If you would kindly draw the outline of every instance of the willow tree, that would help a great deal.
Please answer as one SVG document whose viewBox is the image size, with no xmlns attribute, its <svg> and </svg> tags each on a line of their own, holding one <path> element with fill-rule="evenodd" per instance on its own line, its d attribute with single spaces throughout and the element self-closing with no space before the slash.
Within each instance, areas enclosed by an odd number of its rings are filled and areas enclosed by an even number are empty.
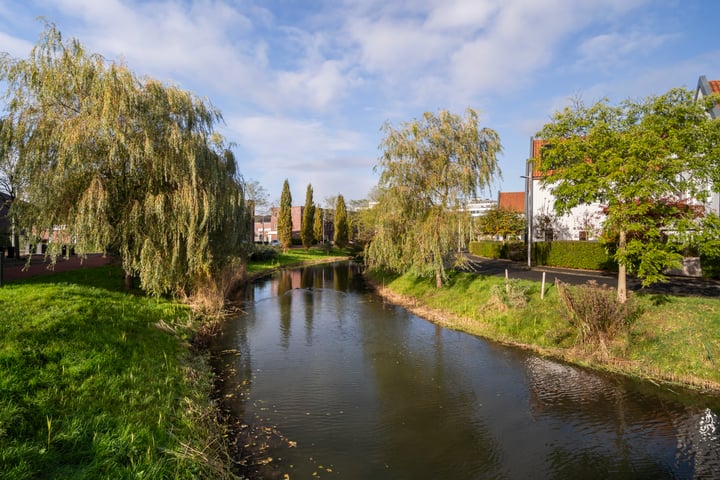
<svg viewBox="0 0 720 480">
<path fill-rule="evenodd" d="M 398 129 L 386 123 L 383 128 L 385 135 L 381 143 L 382 155 L 376 169 L 380 171 L 378 187 L 378 214 L 375 235 L 367 250 L 366 261 L 371 268 L 384 268 L 399 272 L 411 272 L 421 275 L 434 275 L 437 287 L 441 287 L 446 277 L 445 266 L 452 258 L 457 247 L 459 232 L 469 232 L 470 216 L 463 210 L 467 199 L 476 196 L 478 191 L 488 187 L 501 174 L 496 158 L 502 149 L 498 133 L 488 128 L 479 128 L 477 112 L 469 108 L 464 117 L 443 110 L 437 114 L 425 113 L 421 119 L 402 124 Z"/>
<path fill-rule="evenodd" d="M 623 304 L 626 299 L 626 272 L 634 272 L 641 278 L 644 286 L 663 280 L 665 269 L 679 265 L 681 255 L 668 238 L 695 226 L 698 209 L 710 194 L 709 186 L 720 187 L 718 157 L 720 146 L 720 121 L 711 119 L 707 112 L 718 100 L 717 95 L 696 102 L 691 91 L 684 89 L 673 89 L 664 94 L 637 101 L 629 100 L 615 106 L 604 100 L 587 107 L 580 100 L 554 115 L 538 134 L 545 142 L 538 168 L 544 172 L 543 182 L 555 197 L 555 211 L 561 215 L 582 204 L 599 203 L 604 206 L 606 235 L 618 243 L 615 256 L 619 266 L 617 299 Z"/>
<path fill-rule="evenodd" d="M 343 248 L 348 244 L 349 238 L 349 227 L 347 209 L 343 195 L 338 195 L 336 201 L 334 225 L 334 243 L 338 248 Z"/>
<path fill-rule="evenodd" d="M 280 202 L 277 225 L 278 239 L 283 250 L 286 251 L 292 246 L 292 231 L 293 227 L 292 222 L 292 198 L 289 185 L 289 181 L 285 178 L 281 195 Z"/>
<path fill-rule="evenodd" d="M 72 242 L 80 253 L 104 248 L 120 256 L 128 284 L 134 276 L 139 276 L 142 288 L 154 294 L 175 293 L 191 288 L 196 280 L 209 275 L 225 254 L 247 248 L 248 225 L 242 192 L 235 174 L 235 163 L 213 125 L 222 119 L 218 110 L 189 92 L 148 78 L 140 79 L 123 64 L 109 63 L 100 55 L 88 53 L 76 38 L 65 42 L 54 25 L 49 24 L 27 60 L 12 59 L 6 55 L 0 59 L 0 80 L 6 83 L 7 117 L 14 127 L 14 140 L 19 153 L 16 173 L 24 179 L 23 202 L 16 202 L 19 221 L 27 229 L 36 233 L 57 231 L 48 253 L 55 259 L 63 243 Z"/>
<path fill-rule="evenodd" d="M 315 209 L 313 199 L 313 190 L 311 184 L 308 184 L 306 192 L 306 196 L 301 225 L 301 238 L 303 246 L 307 249 L 311 246 L 314 239 L 314 234 L 313 230 L 314 226 Z"/>
</svg>

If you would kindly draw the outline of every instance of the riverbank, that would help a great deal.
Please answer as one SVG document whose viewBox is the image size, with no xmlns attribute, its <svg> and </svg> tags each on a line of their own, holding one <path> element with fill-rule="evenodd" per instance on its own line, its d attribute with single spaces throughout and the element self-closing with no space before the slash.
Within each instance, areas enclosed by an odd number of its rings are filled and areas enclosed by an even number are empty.
<svg viewBox="0 0 720 480">
<path fill-rule="evenodd" d="M 639 318 L 603 350 L 596 346 L 579 344 L 577 333 L 563 317 L 555 285 L 546 285 L 543 296 L 539 282 L 513 280 L 508 295 L 504 279 L 458 272 L 452 272 L 447 286 L 435 290 L 433 282 L 407 275 L 397 276 L 368 275 L 369 279 L 379 293 L 390 302 L 401 305 L 418 315 L 445 327 L 484 337 L 494 341 L 532 351 L 540 355 L 587 367 L 626 375 L 671 387 L 677 385 L 720 396 L 720 299 L 694 298 L 642 293 L 634 296 L 642 311 Z"/>
<path fill-rule="evenodd" d="M 212 398 L 213 377 L 205 355 L 192 350 L 191 340 L 197 328 L 197 319 L 186 305 L 124 292 L 122 271 L 116 266 L 101 266 L 14 281 L 0 288 L 0 310 L 4 319 L 0 325 L 0 478 L 15 479 L 56 478 L 233 478 L 230 468 L 232 464 L 222 440 L 225 431 Z"/>
</svg>

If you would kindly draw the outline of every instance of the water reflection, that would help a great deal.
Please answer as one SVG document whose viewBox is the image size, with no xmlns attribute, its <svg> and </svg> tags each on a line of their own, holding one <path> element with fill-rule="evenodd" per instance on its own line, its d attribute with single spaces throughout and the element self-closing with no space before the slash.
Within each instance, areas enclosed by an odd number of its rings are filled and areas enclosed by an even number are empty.
<svg viewBox="0 0 720 480">
<path fill-rule="evenodd" d="M 720 478 L 718 409 L 701 399 L 688 400 L 681 395 L 532 356 L 464 334 L 442 329 L 383 301 L 363 287 L 362 278 L 351 265 L 344 263 L 328 267 L 286 271 L 246 292 L 247 314 L 228 324 L 218 348 L 240 353 L 226 356 L 229 377 L 227 392 L 242 391 L 234 397 L 233 411 L 247 422 L 262 422 L 276 427 L 297 446 L 279 446 L 273 453 L 274 463 L 292 478 L 334 477 L 347 479 L 530 478 Z"/>
</svg>

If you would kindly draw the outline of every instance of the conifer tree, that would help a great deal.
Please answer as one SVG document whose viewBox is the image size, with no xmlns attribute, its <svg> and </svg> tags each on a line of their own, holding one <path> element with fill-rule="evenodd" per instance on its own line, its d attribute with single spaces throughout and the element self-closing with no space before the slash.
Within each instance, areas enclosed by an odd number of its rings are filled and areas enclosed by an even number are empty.
<svg viewBox="0 0 720 480">
<path fill-rule="evenodd" d="M 278 235 L 278 239 L 283 250 L 286 251 L 291 247 L 292 241 L 292 198 L 289 185 L 287 178 L 284 182 L 281 195 L 277 227 Z"/>
<path fill-rule="evenodd" d="M 315 210 L 313 199 L 313 190 L 311 184 L 308 184 L 306 192 L 306 199 L 302 217 L 301 232 L 301 238 L 303 246 L 307 249 L 311 246 L 314 239 L 314 234 L 313 234 Z"/>
<path fill-rule="evenodd" d="M 334 229 L 334 239 L 335 245 L 339 248 L 343 248 L 348 244 L 349 236 L 349 230 L 346 206 L 343 195 L 338 195 L 336 205 Z"/>
<path fill-rule="evenodd" d="M 313 229 L 314 237 L 318 243 L 324 243 L 324 211 L 319 205 L 315 205 L 315 211 L 314 224 Z"/>
</svg>

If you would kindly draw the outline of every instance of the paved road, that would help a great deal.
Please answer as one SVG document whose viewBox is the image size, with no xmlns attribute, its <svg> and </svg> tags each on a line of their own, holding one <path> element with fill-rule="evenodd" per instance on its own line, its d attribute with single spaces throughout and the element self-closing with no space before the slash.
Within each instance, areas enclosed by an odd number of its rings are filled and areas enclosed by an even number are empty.
<svg viewBox="0 0 720 480">
<path fill-rule="evenodd" d="M 617 278 L 616 274 L 593 271 L 568 269 L 540 266 L 530 268 L 524 263 L 484 258 L 471 255 L 466 255 L 469 261 L 468 265 L 464 270 L 483 275 L 504 276 L 507 268 L 509 278 L 516 278 L 537 281 L 541 281 L 544 271 L 546 276 L 546 283 L 553 284 L 556 278 L 563 282 L 575 285 L 583 284 L 593 279 L 600 285 L 607 285 L 614 288 L 617 286 Z M 640 281 L 636 278 L 629 276 L 627 282 L 628 290 L 637 291 L 641 290 L 653 293 L 670 295 L 720 297 L 720 282 L 687 277 L 670 277 L 668 281 L 643 288 Z"/>
</svg>

